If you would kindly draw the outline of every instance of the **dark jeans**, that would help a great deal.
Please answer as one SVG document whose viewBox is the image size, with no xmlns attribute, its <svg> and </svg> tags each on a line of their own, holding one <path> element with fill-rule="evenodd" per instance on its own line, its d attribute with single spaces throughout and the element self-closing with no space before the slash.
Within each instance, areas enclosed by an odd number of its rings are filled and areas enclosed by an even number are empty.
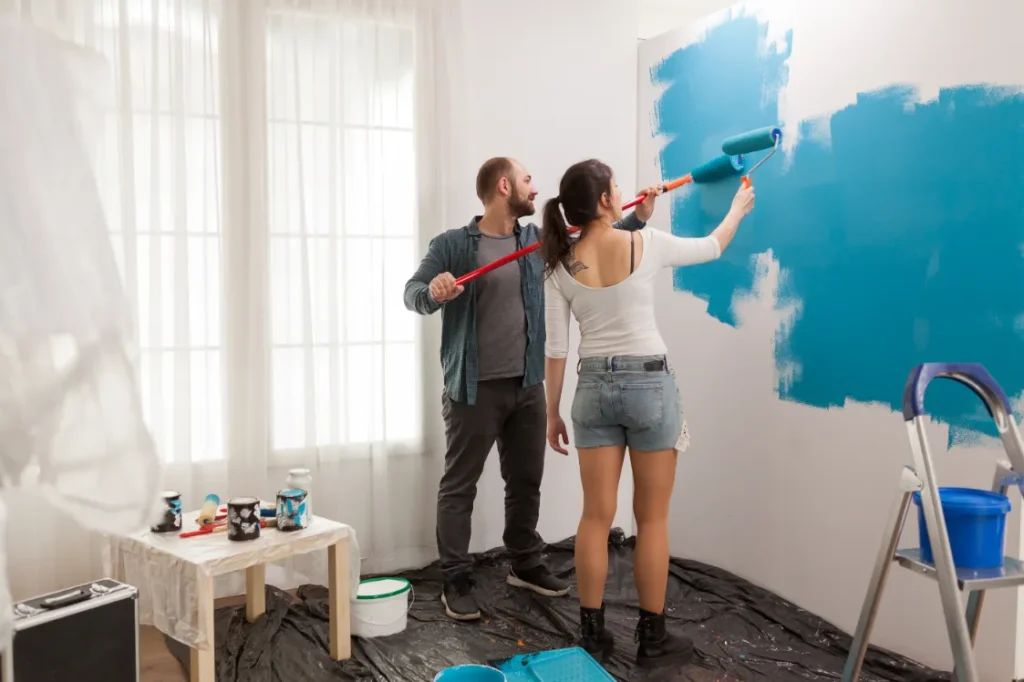
<svg viewBox="0 0 1024 682">
<path fill-rule="evenodd" d="M 445 393 L 442 397 L 442 412 L 446 427 L 447 447 L 444 472 L 439 487 L 437 517 L 437 544 L 445 579 L 468 573 L 472 567 L 470 555 L 471 519 L 478 482 L 490 451 L 497 441 L 501 474 L 505 482 L 505 526 L 503 541 L 510 554 L 513 570 L 521 571 L 539 566 L 544 542 L 536 530 L 540 506 L 540 490 L 546 450 L 546 409 L 543 383 L 524 388 L 521 378 L 480 381 L 475 406 L 453 401 Z"/>
</svg>

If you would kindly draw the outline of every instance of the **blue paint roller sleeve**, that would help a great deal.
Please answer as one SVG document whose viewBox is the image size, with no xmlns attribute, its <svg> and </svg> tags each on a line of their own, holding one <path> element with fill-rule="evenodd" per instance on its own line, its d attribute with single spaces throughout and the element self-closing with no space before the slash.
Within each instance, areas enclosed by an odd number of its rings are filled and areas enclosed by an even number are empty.
<svg viewBox="0 0 1024 682">
<path fill-rule="evenodd" d="M 782 132 L 779 128 L 771 126 L 750 131 L 730 137 L 723 141 L 722 148 L 723 153 L 727 155 L 738 155 L 768 149 L 774 147 L 777 139 L 781 139 Z"/>
<path fill-rule="evenodd" d="M 694 168 L 691 172 L 692 182 L 697 183 L 707 183 L 719 181 L 742 173 L 744 169 L 742 156 L 731 156 L 723 155 Z"/>
</svg>

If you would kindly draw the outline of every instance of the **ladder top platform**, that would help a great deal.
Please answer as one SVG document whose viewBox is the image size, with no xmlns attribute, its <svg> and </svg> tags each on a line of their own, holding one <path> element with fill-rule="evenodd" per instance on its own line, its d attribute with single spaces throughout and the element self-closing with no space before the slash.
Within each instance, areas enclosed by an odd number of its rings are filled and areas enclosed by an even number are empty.
<svg viewBox="0 0 1024 682">
<path fill-rule="evenodd" d="M 963 592 L 967 592 L 1024 585 L 1024 562 L 1012 557 L 1004 557 L 1004 564 L 1002 568 L 984 569 L 955 568 L 958 586 Z M 895 561 L 901 566 L 921 575 L 931 578 L 936 578 L 936 570 L 934 565 L 922 562 L 919 548 L 898 550 L 895 555 Z"/>
</svg>

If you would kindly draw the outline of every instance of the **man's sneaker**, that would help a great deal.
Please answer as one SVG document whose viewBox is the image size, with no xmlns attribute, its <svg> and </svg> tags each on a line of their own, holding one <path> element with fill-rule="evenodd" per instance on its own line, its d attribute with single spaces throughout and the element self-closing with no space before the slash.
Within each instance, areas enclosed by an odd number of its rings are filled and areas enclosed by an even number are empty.
<svg viewBox="0 0 1024 682">
<path fill-rule="evenodd" d="M 533 568 L 517 571 L 511 569 L 506 582 L 512 586 L 530 590 L 540 595 L 553 597 L 566 595 L 570 589 L 569 583 L 554 576 L 545 565 L 541 564 Z"/>
<path fill-rule="evenodd" d="M 440 599 L 444 605 L 447 616 L 453 619 L 462 621 L 479 619 L 481 615 L 478 604 L 473 594 L 474 581 L 471 576 L 459 576 L 451 581 L 445 581 Z"/>
</svg>

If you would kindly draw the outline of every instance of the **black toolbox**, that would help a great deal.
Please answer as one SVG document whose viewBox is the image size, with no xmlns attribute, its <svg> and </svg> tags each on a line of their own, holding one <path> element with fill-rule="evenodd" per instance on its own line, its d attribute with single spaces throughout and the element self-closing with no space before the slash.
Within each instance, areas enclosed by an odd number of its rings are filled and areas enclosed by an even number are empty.
<svg viewBox="0 0 1024 682">
<path fill-rule="evenodd" d="M 139 646 L 138 591 L 132 586 L 110 579 L 102 579 L 14 604 L 14 632 L 10 651 L 3 653 L 3 664 L 0 668 L 0 682 L 139 682 Z"/>
</svg>

